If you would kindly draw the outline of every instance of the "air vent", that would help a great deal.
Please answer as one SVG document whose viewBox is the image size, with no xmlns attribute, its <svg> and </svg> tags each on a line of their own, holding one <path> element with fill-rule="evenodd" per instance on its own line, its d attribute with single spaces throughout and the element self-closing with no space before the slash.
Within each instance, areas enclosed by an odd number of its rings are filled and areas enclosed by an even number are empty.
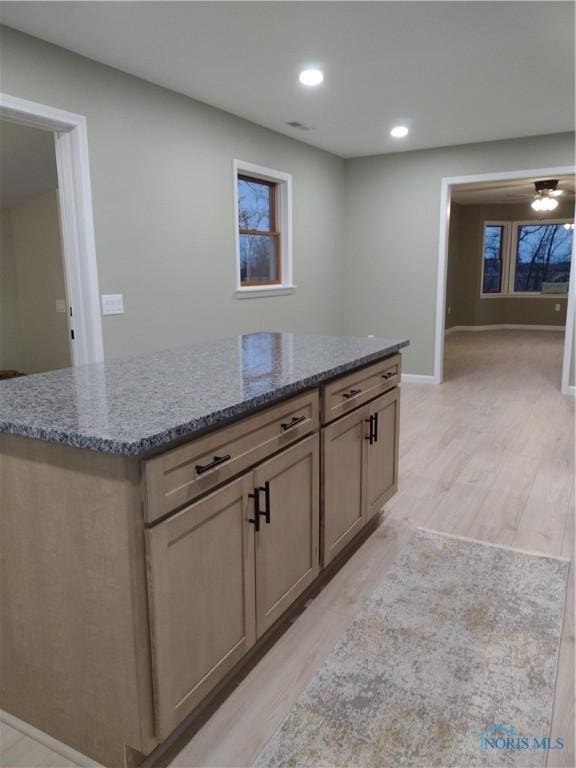
<svg viewBox="0 0 576 768">
<path fill-rule="evenodd" d="M 311 127 L 304 124 L 298 121 L 288 121 L 286 124 L 291 127 L 300 130 L 304 131 L 308 131 L 311 130 Z"/>
</svg>

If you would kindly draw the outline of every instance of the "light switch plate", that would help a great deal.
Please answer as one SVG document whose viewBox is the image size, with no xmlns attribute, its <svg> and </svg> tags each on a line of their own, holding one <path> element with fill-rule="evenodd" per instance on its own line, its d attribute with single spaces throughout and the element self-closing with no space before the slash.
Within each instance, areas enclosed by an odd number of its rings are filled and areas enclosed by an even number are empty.
<svg viewBox="0 0 576 768">
<path fill-rule="evenodd" d="M 121 294 L 109 294 L 101 296 L 102 310 L 103 315 L 124 314 L 123 295 Z"/>
<path fill-rule="evenodd" d="M 555 305 L 555 311 L 558 312 L 560 311 L 560 304 L 558 303 L 556 304 Z"/>
<path fill-rule="evenodd" d="M 56 312 L 59 313 L 66 313 L 66 300 L 64 299 L 56 299 Z"/>
</svg>

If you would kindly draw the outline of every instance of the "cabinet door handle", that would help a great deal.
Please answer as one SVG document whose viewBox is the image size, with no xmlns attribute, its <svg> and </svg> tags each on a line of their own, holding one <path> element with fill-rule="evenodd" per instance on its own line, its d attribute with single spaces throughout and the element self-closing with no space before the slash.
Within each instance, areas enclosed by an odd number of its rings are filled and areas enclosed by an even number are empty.
<svg viewBox="0 0 576 768">
<path fill-rule="evenodd" d="M 196 474 L 200 475 L 210 470 L 231 459 L 231 454 L 227 454 L 223 456 L 214 456 L 213 460 L 209 463 L 205 465 L 195 465 Z"/>
<path fill-rule="evenodd" d="M 342 396 L 346 399 L 348 399 L 357 395 L 361 393 L 363 391 L 360 389 L 352 389 L 348 392 L 343 394 Z"/>
<path fill-rule="evenodd" d="M 370 415 L 369 419 L 364 420 L 370 425 L 369 430 L 369 435 L 366 436 L 365 439 L 369 440 L 369 444 L 372 445 L 373 443 L 374 438 L 373 429 L 373 419 L 374 419 L 373 415 Z"/>
<path fill-rule="evenodd" d="M 376 413 L 373 415 L 374 423 L 374 427 L 373 438 L 374 442 L 378 443 L 378 423 L 379 415 L 380 414 Z"/>
<path fill-rule="evenodd" d="M 249 498 L 254 498 L 254 517 L 248 519 L 248 522 L 255 526 L 255 531 L 259 533 L 260 527 L 260 516 L 263 514 L 260 510 L 260 489 L 256 488 L 254 492 L 249 494 Z"/>
<path fill-rule="evenodd" d="M 265 511 L 262 513 L 261 511 L 259 514 L 264 516 L 266 524 L 270 524 L 271 520 L 270 494 L 270 482 L 266 480 L 264 486 L 257 489 L 258 494 L 260 490 L 263 490 L 265 495 Z"/>
<path fill-rule="evenodd" d="M 287 431 L 295 426 L 305 420 L 306 416 L 302 415 L 300 416 L 295 416 L 288 422 L 281 423 L 281 428 L 283 431 Z"/>
</svg>

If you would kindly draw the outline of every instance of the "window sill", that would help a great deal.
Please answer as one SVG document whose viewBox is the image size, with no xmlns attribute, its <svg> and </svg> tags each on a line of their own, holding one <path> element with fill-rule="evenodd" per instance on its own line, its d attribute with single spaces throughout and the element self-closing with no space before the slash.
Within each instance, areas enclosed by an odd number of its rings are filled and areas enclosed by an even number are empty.
<svg viewBox="0 0 576 768">
<path fill-rule="evenodd" d="M 515 293 L 485 294 L 480 294 L 480 299 L 552 299 L 557 300 L 562 299 L 566 300 L 568 297 L 566 293 L 553 294 L 547 293 L 548 294 L 540 293 L 521 293 L 517 292 Z"/>
<path fill-rule="evenodd" d="M 284 296 L 293 294 L 297 286 L 293 285 L 281 285 L 277 286 L 272 286 L 244 288 L 240 288 L 235 291 L 235 297 L 238 299 L 244 299 L 261 298 L 273 296 Z"/>
</svg>

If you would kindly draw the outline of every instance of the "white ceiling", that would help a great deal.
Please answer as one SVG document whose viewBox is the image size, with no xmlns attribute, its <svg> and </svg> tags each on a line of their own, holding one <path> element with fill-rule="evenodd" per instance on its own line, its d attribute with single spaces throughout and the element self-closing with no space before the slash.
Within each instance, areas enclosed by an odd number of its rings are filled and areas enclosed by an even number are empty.
<svg viewBox="0 0 576 768">
<path fill-rule="evenodd" d="M 574 5 L 570 2 L 497 2 L 10 2 L 1 4 L 3 23 L 340 155 L 353 156 L 567 131 L 574 129 Z M 298 71 L 308 63 L 318 63 L 325 72 L 325 83 L 315 90 L 298 84 Z M 388 129 L 400 121 L 412 127 L 408 140 L 392 140 Z M 286 126 L 292 119 L 313 127 L 308 133 Z"/>
<path fill-rule="evenodd" d="M 36 194 L 40 194 L 57 188 L 58 183 L 53 133 L 6 122 L 0 120 L 0 207 L 11 207 Z"/>
<path fill-rule="evenodd" d="M 460 204 L 468 205 L 485 204 L 508 204 L 529 203 L 534 199 L 535 193 L 534 182 L 542 177 L 535 177 L 531 179 L 527 179 L 497 183 L 489 182 L 456 186 L 452 188 L 452 200 Z M 564 193 L 558 199 L 562 201 L 573 201 L 575 197 L 575 180 L 573 176 L 559 177 L 558 189 Z"/>
</svg>

